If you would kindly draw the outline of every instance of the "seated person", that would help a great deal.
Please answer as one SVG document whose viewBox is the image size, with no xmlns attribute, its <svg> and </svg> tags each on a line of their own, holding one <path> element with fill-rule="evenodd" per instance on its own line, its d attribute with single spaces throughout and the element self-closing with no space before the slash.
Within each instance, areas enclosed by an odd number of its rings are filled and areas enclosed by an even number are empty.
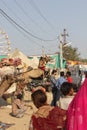
<svg viewBox="0 0 87 130">
<path fill-rule="evenodd" d="M 57 106 L 55 107 L 48 104 L 47 103 L 47 96 L 45 92 L 39 89 L 35 91 L 31 94 L 31 96 L 32 100 L 34 104 L 38 110 L 32 115 L 29 127 L 29 130 L 49 130 L 50 127 L 50 130 L 63 130 L 64 126 L 65 126 L 66 114 L 66 110 L 61 109 Z"/>
<path fill-rule="evenodd" d="M 28 107 L 28 106 L 31 107 L 30 105 L 26 106 L 28 105 L 26 104 L 22 101 L 23 95 L 22 94 L 19 94 L 16 96 L 17 98 L 13 100 L 12 105 L 12 111 L 11 115 L 15 117 L 18 117 L 19 118 L 24 116 L 24 114 L 26 111 Z"/>
<path fill-rule="evenodd" d="M 62 97 L 60 97 L 59 102 L 58 100 L 57 105 L 61 108 L 65 110 L 67 110 L 69 105 L 73 98 L 75 94 L 74 93 L 74 88 L 73 90 L 74 84 L 68 82 L 64 82 L 61 86 L 61 89 Z"/>
</svg>

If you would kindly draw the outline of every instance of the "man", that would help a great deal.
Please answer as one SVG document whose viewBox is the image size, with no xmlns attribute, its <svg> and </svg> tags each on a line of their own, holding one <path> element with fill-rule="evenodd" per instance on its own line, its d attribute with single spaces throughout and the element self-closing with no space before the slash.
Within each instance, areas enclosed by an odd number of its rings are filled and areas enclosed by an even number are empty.
<svg viewBox="0 0 87 130">
<path fill-rule="evenodd" d="M 68 70 L 66 74 L 67 80 L 70 84 L 71 83 L 73 82 L 71 75 L 71 72 L 69 71 Z"/>
<path fill-rule="evenodd" d="M 62 109 L 67 110 L 70 103 L 73 99 L 76 93 L 74 93 L 74 88 L 75 84 L 67 82 L 64 82 L 61 86 L 61 92 L 63 95 L 63 97 L 60 97 L 60 98 L 58 102 L 58 106 Z"/>
<path fill-rule="evenodd" d="M 56 86 L 56 81 L 55 76 L 57 72 L 56 70 L 53 70 L 51 75 L 50 78 L 50 79 L 52 90 L 53 100 L 52 98 L 51 106 L 56 106 L 57 98 L 58 94 L 58 90 Z"/>
<path fill-rule="evenodd" d="M 60 89 L 61 85 L 65 82 L 67 82 L 64 76 L 64 71 L 61 71 L 60 74 L 60 76 L 57 80 L 56 87 L 57 85 L 58 91 L 58 95 L 57 100 L 59 100 L 61 94 Z"/>
</svg>

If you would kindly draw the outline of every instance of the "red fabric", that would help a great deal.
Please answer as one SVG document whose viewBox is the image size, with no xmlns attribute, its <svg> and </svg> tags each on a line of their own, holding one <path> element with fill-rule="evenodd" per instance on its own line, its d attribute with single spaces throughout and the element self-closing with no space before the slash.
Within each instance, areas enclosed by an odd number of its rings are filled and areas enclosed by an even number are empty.
<svg viewBox="0 0 87 130">
<path fill-rule="evenodd" d="M 45 71 L 45 66 L 41 66 L 41 68 L 39 65 L 38 69 L 39 68 L 44 71 Z"/>
<path fill-rule="evenodd" d="M 66 114 L 66 111 L 59 109 L 61 108 L 56 107 L 54 108 L 50 111 L 48 116 L 45 118 L 46 117 L 41 118 L 43 117 L 38 117 L 38 118 L 33 115 L 32 117 L 33 125 L 35 130 L 60 130 L 62 129 L 57 127 L 60 126 L 64 127 L 65 123 L 64 125 L 65 122 L 64 119 L 63 119 Z"/>
<path fill-rule="evenodd" d="M 72 77 L 68 77 L 67 80 L 70 84 L 71 83 L 74 81 L 72 81 Z"/>
</svg>

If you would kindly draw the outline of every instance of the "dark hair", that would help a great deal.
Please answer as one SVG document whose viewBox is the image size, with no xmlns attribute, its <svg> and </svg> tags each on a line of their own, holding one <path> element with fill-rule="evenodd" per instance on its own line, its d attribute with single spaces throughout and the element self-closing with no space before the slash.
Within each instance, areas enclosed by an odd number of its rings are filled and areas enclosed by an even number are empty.
<svg viewBox="0 0 87 130">
<path fill-rule="evenodd" d="M 16 98 L 21 100 L 23 97 L 23 95 L 22 94 L 18 94 L 17 96 L 18 97 Z"/>
<path fill-rule="evenodd" d="M 85 78 L 87 78 L 87 71 L 85 71 L 84 74 L 85 74 Z"/>
<path fill-rule="evenodd" d="M 69 71 L 68 70 L 66 74 L 69 76 L 71 76 L 71 72 Z"/>
<path fill-rule="evenodd" d="M 47 99 L 46 93 L 43 91 L 39 89 L 39 90 L 34 91 L 31 95 L 31 97 L 35 106 L 38 108 L 42 106 L 46 103 Z"/>
<path fill-rule="evenodd" d="M 68 82 L 64 82 L 61 86 L 61 88 L 60 88 L 63 95 L 66 96 L 68 93 L 69 95 L 70 90 L 73 88 L 73 84 Z"/>
<path fill-rule="evenodd" d="M 52 73 L 53 74 L 57 72 L 56 70 L 53 70 Z"/>
<path fill-rule="evenodd" d="M 61 71 L 60 74 L 60 76 L 64 76 L 64 71 Z"/>
</svg>

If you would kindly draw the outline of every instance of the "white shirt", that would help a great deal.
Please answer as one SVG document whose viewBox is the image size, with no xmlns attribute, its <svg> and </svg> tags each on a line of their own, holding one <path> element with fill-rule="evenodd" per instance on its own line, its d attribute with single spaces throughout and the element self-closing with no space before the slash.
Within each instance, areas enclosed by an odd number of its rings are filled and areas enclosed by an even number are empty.
<svg viewBox="0 0 87 130">
<path fill-rule="evenodd" d="M 61 108 L 65 110 L 67 110 L 69 105 L 74 97 L 75 96 L 63 96 L 65 97 L 60 97 L 59 102 L 58 100 L 57 105 Z"/>
</svg>

